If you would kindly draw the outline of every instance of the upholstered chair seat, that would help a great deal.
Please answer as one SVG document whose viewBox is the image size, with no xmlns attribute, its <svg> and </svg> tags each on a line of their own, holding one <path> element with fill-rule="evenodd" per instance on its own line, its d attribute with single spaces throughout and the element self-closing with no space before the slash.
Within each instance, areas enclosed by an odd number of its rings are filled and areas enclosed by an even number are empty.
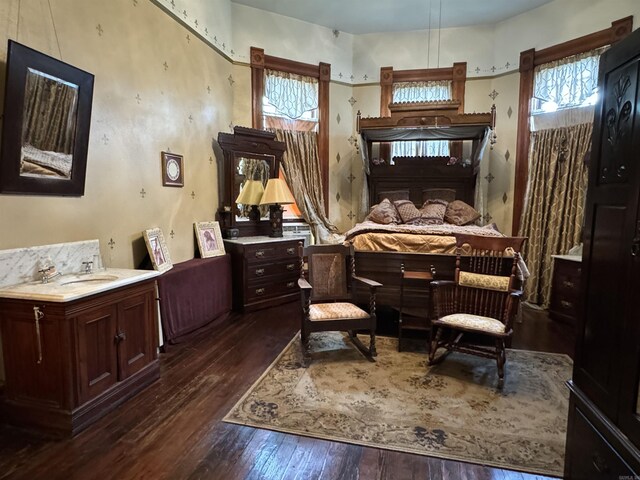
<svg viewBox="0 0 640 480">
<path fill-rule="evenodd" d="M 336 245 L 316 245 L 305 248 L 300 255 L 307 260 L 308 270 L 301 269 L 301 277 L 298 282 L 301 293 L 302 316 L 301 321 L 301 339 L 305 364 L 311 360 L 310 337 L 312 332 L 341 331 L 348 332 L 350 340 L 369 360 L 373 361 L 376 355 L 375 340 L 376 318 L 375 296 L 379 283 L 356 275 L 355 258 L 352 246 Z M 357 284 L 369 291 L 369 312 L 356 305 L 355 298 L 356 290 L 352 284 Z M 357 336 L 358 331 L 368 332 L 370 337 L 369 346 L 365 346 Z"/>
<path fill-rule="evenodd" d="M 519 252 L 526 238 L 517 237 L 490 237 L 456 234 L 456 243 L 457 251 L 454 281 L 433 281 L 435 318 L 432 322 L 429 361 L 430 365 L 441 362 L 451 350 L 495 359 L 497 363 L 499 389 L 504 385 L 504 368 L 506 361 L 506 346 L 513 333 L 513 323 L 522 291 L 516 288 L 516 269 L 518 268 Z M 487 337 L 493 341 L 495 349 L 477 340 Z M 461 341 L 467 333 L 472 335 L 473 343 Z M 445 352 L 436 357 L 436 352 L 443 347 Z"/>
</svg>

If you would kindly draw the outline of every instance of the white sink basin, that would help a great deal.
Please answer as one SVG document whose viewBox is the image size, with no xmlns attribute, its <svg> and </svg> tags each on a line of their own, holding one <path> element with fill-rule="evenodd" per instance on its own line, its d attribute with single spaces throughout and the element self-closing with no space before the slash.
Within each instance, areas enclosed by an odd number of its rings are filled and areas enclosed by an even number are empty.
<svg viewBox="0 0 640 480">
<path fill-rule="evenodd" d="M 100 283 L 113 281 L 119 278 L 117 275 L 105 274 L 87 274 L 85 275 L 62 276 L 60 280 L 56 282 L 60 285 L 67 285 L 90 282 L 95 283 Z"/>
<path fill-rule="evenodd" d="M 47 283 L 36 281 L 0 288 L 0 298 L 8 298 L 41 301 L 65 302 L 74 300 L 153 278 L 160 274 L 156 271 L 110 268 L 103 272 L 90 274 L 70 274 L 59 276 Z"/>
</svg>

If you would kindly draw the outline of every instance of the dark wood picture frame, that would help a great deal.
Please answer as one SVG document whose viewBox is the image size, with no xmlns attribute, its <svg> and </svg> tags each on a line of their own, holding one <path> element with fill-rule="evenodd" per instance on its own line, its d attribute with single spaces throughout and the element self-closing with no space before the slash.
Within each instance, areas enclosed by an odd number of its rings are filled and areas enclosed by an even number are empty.
<svg viewBox="0 0 640 480">
<path fill-rule="evenodd" d="M 0 163 L 0 193 L 69 196 L 82 196 L 84 192 L 94 79 L 92 74 L 13 41 L 8 40 L 7 69 Z M 30 72 L 34 73 L 61 83 L 77 87 L 77 99 L 71 157 L 70 172 L 65 176 L 26 175 L 22 171 L 23 141 L 23 126 L 25 119 L 25 99 L 27 78 Z"/>
<path fill-rule="evenodd" d="M 182 155 L 165 152 L 161 152 L 162 178 L 163 186 L 180 187 L 184 187 L 184 164 Z"/>
</svg>

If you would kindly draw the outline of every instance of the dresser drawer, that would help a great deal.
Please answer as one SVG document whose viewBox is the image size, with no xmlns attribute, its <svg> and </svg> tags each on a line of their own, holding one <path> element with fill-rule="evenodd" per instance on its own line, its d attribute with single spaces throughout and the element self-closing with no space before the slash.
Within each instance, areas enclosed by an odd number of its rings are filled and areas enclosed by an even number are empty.
<svg viewBox="0 0 640 480">
<path fill-rule="evenodd" d="M 285 279 L 261 283 L 257 283 L 248 287 L 246 293 L 246 301 L 249 302 L 264 298 L 275 297 L 288 294 L 297 293 L 299 289 L 297 282 L 297 278 L 287 278 Z"/>
<path fill-rule="evenodd" d="M 581 262 L 558 258 L 554 258 L 554 264 L 549 312 L 551 318 L 574 323 L 577 315 L 577 309 L 580 297 Z"/>
<path fill-rule="evenodd" d="M 568 434 L 568 455 L 566 469 L 567 477 L 571 480 L 588 480 L 634 478 L 634 473 L 626 463 L 615 451 L 603 436 L 599 433 L 595 427 L 576 406 L 572 416 L 571 428 Z"/>
<path fill-rule="evenodd" d="M 269 277 L 281 276 L 287 274 L 290 276 L 292 275 L 296 278 L 300 276 L 300 265 L 299 258 L 291 258 L 293 259 L 281 260 L 269 263 L 264 262 L 248 264 L 246 268 L 246 277 L 248 282 L 261 281 L 266 278 Z"/>
<path fill-rule="evenodd" d="M 245 258 L 248 263 L 260 263 L 266 261 L 270 261 L 278 259 L 294 259 L 298 258 L 298 243 L 294 241 L 289 242 L 275 242 L 268 244 L 252 245 L 245 247 Z"/>
</svg>

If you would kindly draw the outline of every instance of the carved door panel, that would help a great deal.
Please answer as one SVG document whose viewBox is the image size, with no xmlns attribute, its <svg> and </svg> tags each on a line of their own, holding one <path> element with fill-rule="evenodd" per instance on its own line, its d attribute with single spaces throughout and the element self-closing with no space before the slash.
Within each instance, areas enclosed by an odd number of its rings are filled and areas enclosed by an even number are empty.
<svg viewBox="0 0 640 480">
<path fill-rule="evenodd" d="M 105 391 L 118 381 L 116 354 L 114 346 L 114 337 L 116 329 L 116 321 L 117 309 L 112 304 L 87 311 L 79 315 L 76 320 L 77 330 L 79 377 L 79 401 L 83 403 Z"/>
<path fill-rule="evenodd" d="M 586 203 L 582 281 L 583 290 L 579 310 L 578 346 L 574 382 L 604 412 L 616 422 L 621 390 L 628 374 L 622 367 L 630 353 L 620 347 L 626 345 L 631 325 L 638 322 L 638 311 L 634 304 L 639 285 L 633 283 L 637 275 L 638 261 L 633 261 L 632 246 L 636 233 L 640 179 L 640 114 L 638 110 L 638 89 L 640 78 L 640 35 L 635 35 L 636 42 L 624 42 L 602 56 L 600 68 L 599 92 L 603 92 L 603 100 L 596 110 L 592 147 L 593 155 Z M 639 367 L 637 356 L 634 372 Z"/>
<path fill-rule="evenodd" d="M 147 365 L 157 357 L 156 351 L 155 316 L 153 312 L 153 290 L 128 298 L 118 304 L 118 327 L 115 335 L 118 353 L 119 379 L 123 380 L 139 371 Z"/>
</svg>

